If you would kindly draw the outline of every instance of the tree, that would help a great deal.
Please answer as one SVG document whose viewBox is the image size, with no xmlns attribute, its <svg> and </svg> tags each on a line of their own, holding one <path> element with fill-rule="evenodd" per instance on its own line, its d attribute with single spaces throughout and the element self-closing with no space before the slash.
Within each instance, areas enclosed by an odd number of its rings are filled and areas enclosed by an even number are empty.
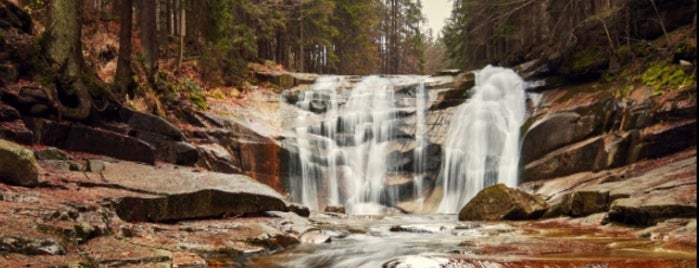
<svg viewBox="0 0 699 268">
<path fill-rule="evenodd" d="M 115 95 L 121 98 L 127 93 L 129 88 L 133 83 L 131 64 L 131 52 L 132 50 L 131 39 L 133 11 L 132 0 L 120 0 L 120 18 L 121 26 L 119 36 L 119 51 L 117 63 L 117 68 L 114 80 L 114 87 L 113 85 Z"/>
<path fill-rule="evenodd" d="M 141 51 L 140 51 L 143 63 L 144 66 L 147 72 L 151 73 L 156 68 L 156 64 L 158 53 L 157 31 L 156 16 L 156 4 L 155 0 L 143 0 L 139 2 L 141 4 L 140 9 Z"/>
<path fill-rule="evenodd" d="M 92 99 L 83 81 L 83 61 L 80 37 L 81 37 L 81 18 L 82 0 L 55 0 L 49 2 L 49 20 L 43 40 L 43 48 L 55 75 L 47 92 L 59 113 L 59 118 L 63 117 L 78 120 L 83 120 L 89 117 L 92 106 Z"/>
<path fill-rule="evenodd" d="M 379 12 L 381 4 L 378 0 L 348 0 L 346 1 L 339 1 L 336 5 L 332 19 L 332 23 L 339 33 L 333 40 L 335 52 L 338 58 L 338 65 L 334 72 L 341 74 L 369 74 L 379 72 L 379 50 L 378 41 L 379 32 L 378 28 L 380 23 L 379 19 L 381 15 Z"/>
</svg>

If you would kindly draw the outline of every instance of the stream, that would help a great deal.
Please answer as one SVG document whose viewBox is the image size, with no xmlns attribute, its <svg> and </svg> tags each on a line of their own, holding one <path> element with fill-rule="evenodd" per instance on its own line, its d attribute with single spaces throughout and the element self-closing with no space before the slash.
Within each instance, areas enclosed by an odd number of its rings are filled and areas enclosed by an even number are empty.
<svg viewBox="0 0 699 268">
<path fill-rule="evenodd" d="M 318 234 L 322 241 L 329 236 L 329 241 L 317 244 L 303 243 L 289 249 L 266 255 L 237 259 L 232 267 L 346 267 L 350 268 L 369 267 L 606 267 L 694 267 L 696 259 L 692 252 L 676 251 L 662 247 L 661 242 L 639 237 L 634 234 L 634 230 L 618 226 L 596 226 L 582 222 L 563 221 L 554 219 L 548 221 L 488 222 L 458 222 L 454 214 L 415 215 L 353 216 L 323 213 L 314 214 L 311 218 L 321 227 L 323 235 Z"/>
</svg>

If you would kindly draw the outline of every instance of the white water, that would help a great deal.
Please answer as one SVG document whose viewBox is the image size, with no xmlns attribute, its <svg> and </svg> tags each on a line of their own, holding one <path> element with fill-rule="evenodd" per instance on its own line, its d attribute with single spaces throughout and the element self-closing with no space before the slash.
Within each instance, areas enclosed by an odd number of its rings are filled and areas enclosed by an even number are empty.
<svg viewBox="0 0 699 268">
<path fill-rule="evenodd" d="M 497 67 L 487 66 L 476 72 L 476 76 L 473 96 L 466 102 L 460 105 L 453 117 L 449 126 L 447 140 L 443 147 L 444 157 L 441 173 L 441 178 L 444 195 L 438 209 L 442 213 L 456 213 L 473 197 L 481 190 L 486 187 L 498 183 L 502 183 L 515 188 L 518 179 L 519 141 L 520 128 L 525 116 L 525 83 L 513 70 Z"/>
<path fill-rule="evenodd" d="M 344 205 L 349 214 L 380 214 L 385 208 L 375 204 L 390 205 L 397 203 L 399 193 L 386 188 L 386 179 L 388 175 L 403 172 L 388 157 L 396 140 L 400 139 L 398 128 L 400 121 L 399 115 L 402 108 L 396 96 L 395 86 L 408 80 L 413 84 L 417 83 L 416 92 L 421 101 L 414 102 L 418 124 L 415 135 L 419 147 L 414 152 L 415 168 L 423 169 L 422 151 L 424 140 L 425 94 L 421 76 L 417 79 L 405 77 L 391 79 L 374 76 L 365 77 L 348 91 L 344 91 L 342 87 L 347 83 L 346 78 L 338 76 L 320 77 L 310 90 L 304 91 L 297 105 L 303 110 L 296 119 L 294 130 L 299 150 L 299 175 L 300 185 L 292 185 L 294 199 L 315 210 L 322 209 L 326 206 Z M 319 106 L 327 109 L 316 114 L 310 111 Z M 421 176 L 416 175 L 414 181 L 422 183 Z M 416 183 L 417 190 L 421 191 L 420 184 Z"/>
</svg>

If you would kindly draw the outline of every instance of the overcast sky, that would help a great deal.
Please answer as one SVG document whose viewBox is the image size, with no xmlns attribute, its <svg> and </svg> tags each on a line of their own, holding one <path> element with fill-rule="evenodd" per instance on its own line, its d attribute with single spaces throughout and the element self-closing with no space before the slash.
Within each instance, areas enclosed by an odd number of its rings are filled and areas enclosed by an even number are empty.
<svg viewBox="0 0 699 268">
<path fill-rule="evenodd" d="M 423 13 L 427 20 L 427 27 L 432 29 L 433 35 L 436 37 L 443 27 L 446 19 L 450 16 L 452 5 L 452 0 L 422 0 L 423 9 Z"/>
</svg>

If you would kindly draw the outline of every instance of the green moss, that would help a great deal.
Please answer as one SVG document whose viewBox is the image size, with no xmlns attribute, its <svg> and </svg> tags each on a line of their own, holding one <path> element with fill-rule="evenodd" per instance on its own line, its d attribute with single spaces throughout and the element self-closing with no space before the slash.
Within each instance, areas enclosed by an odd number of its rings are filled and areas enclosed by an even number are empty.
<svg viewBox="0 0 699 268">
<path fill-rule="evenodd" d="M 607 58 L 602 51 L 596 48 L 591 48 L 587 49 L 583 48 L 579 48 L 576 52 L 572 54 L 562 67 L 562 72 L 570 74 L 584 74 L 597 68 L 603 65 L 607 62 Z"/>
<path fill-rule="evenodd" d="M 665 93 L 665 91 L 684 86 L 694 83 L 694 78 L 691 74 L 687 74 L 681 69 L 679 65 L 673 64 L 666 61 L 658 61 L 652 63 L 641 75 L 641 79 L 644 84 L 653 88 L 654 90 L 654 95 L 661 95 Z"/>
</svg>

